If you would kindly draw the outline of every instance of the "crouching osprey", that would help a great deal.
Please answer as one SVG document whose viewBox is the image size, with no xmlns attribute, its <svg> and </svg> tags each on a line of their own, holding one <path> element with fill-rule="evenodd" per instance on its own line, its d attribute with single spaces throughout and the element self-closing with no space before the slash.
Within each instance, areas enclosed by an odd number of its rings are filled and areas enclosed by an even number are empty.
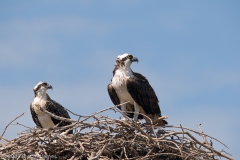
<svg viewBox="0 0 240 160">
<path fill-rule="evenodd" d="M 148 124 L 150 120 L 140 114 L 144 114 L 148 116 L 152 120 L 154 124 L 164 126 L 168 122 L 158 117 L 161 117 L 161 113 L 160 108 L 158 103 L 158 99 L 153 89 L 146 78 L 142 75 L 138 73 L 133 72 L 130 67 L 133 62 L 138 62 L 138 59 L 129 54 L 126 53 L 117 57 L 115 67 L 113 71 L 113 77 L 110 84 L 108 86 L 108 92 L 112 102 L 116 105 L 129 101 L 129 103 L 121 105 L 120 109 L 123 111 L 123 116 L 125 117 L 127 116 L 134 119 L 136 121 L 139 119 L 145 119 Z M 133 113 L 126 113 L 128 112 L 135 112 Z"/>
<path fill-rule="evenodd" d="M 68 113 L 61 104 L 58 103 L 51 99 L 47 93 L 45 92 L 49 89 L 52 89 L 52 86 L 45 82 L 39 82 L 34 88 L 33 90 L 35 95 L 35 97 L 33 101 L 30 105 L 30 109 L 32 116 L 33 120 L 38 127 L 43 128 L 51 128 L 60 122 L 59 127 L 64 126 L 71 124 L 71 122 L 61 121 L 53 118 L 45 112 L 41 111 L 40 106 L 50 112 L 58 116 L 66 118 L 70 118 L 69 114 Z M 72 130 L 68 132 L 71 134 L 74 132 Z"/>
</svg>

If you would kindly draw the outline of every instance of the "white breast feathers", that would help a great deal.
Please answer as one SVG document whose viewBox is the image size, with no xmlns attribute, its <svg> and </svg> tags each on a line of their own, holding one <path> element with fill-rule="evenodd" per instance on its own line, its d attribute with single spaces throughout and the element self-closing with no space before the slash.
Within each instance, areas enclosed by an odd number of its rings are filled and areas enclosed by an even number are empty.
<svg viewBox="0 0 240 160">
<path fill-rule="evenodd" d="M 32 105 L 32 106 L 34 110 L 37 115 L 38 119 L 40 123 L 43 128 L 51 128 L 55 125 L 54 124 L 50 116 L 46 113 L 40 110 L 40 106 L 45 109 L 46 109 L 46 100 L 44 99 L 40 99 L 37 97 L 36 97 L 33 102 Z"/>
<path fill-rule="evenodd" d="M 131 96 L 127 90 L 126 82 L 128 78 L 134 77 L 133 76 L 132 71 L 128 72 L 124 72 L 123 70 L 117 70 L 115 73 L 114 77 L 112 79 L 112 85 L 116 92 L 119 98 L 121 104 L 122 103 L 128 101 L 130 101 L 131 104 L 135 103 L 134 102 Z"/>
</svg>

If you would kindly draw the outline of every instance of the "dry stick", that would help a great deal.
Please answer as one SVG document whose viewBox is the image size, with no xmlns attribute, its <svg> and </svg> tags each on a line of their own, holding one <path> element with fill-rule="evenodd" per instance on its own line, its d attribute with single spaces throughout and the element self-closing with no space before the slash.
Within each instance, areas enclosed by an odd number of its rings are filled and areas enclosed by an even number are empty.
<svg viewBox="0 0 240 160">
<path fill-rule="evenodd" d="M 117 108 L 118 109 L 117 107 L 122 105 L 123 104 L 129 103 L 129 100 L 128 102 L 122 103 L 118 105 L 114 105 L 116 106 L 110 107 L 105 109 L 94 113 L 90 116 L 82 120 L 81 122 L 86 120 L 95 115 L 107 110 L 113 109 Z M 140 114 L 144 116 L 150 120 L 152 129 L 156 137 L 157 139 L 157 137 L 156 133 L 154 129 L 152 120 L 146 115 L 139 113 Z M 124 112 L 129 113 L 134 113 L 136 112 L 126 111 Z M 123 111 L 120 110 L 119 111 L 122 115 Z M 168 118 L 166 116 L 162 118 Z M 160 148 L 159 144 L 158 145 Z"/>
<path fill-rule="evenodd" d="M 138 128 L 141 133 L 142 133 L 147 136 L 149 135 L 145 134 L 145 132 L 140 129 L 139 128 L 141 127 L 137 127 L 139 126 L 135 123 L 130 123 L 134 126 L 132 127 L 136 127 L 132 129 Z M 156 138 L 157 138 L 157 136 L 153 126 L 153 123 L 151 126 L 151 128 L 153 131 Z M 116 121 L 120 122 L 121 124 L 121 122 L 126 125 L 129 126 L 129 124 L 119 120 L 117 120 L 113 119 Z M 147 116 L 143 114 L 142 115 L 144 116 L 148 118 L 149 118 L 149 119 L 151 122 L 152 123 L 152 120 Z M 128 113 L 135 113 L 133 112 L 125 111 Z M 141 114 L 140 112 L 139 114 Z M 160 146 L 159 147 L 160 149 Z"/>
<path fill-rule="evenodd" d="M 149 152 L 146 154 L 147 155 L 140 159 L 143 159 L 147 157 L 148 157 L 148 156 L 154 149 L 153 147 L 150 151 L 149 149 Z"/>
<path fill-rule="evenodd" d="M 182 130 L 182 139 L 180 148 L 182 148 L 184 140 L 184 128 L 183 130 L 181 123 L 180 126 Z M 182 155 L 182 151 L 181 154 L 181 156 L 183 159 Z"/>
<path fill-rule="evenodd" d="M 201 135 L 204 141 L 204 144 L 205 142 L 208 146 L 209 145 L 208 140 L 207 142 L 206 136 L 205 136 L 203 131 L 201 127 L 201 123 L 197 125 L 199 128 L 201 132 Z"/>
<path fill-rule="evenodd" d="M 16 125 L 19 125 L 29 129 L 31 129 L 31 127 L 26 126 L 17 122 Z"/>
<path fill-rule="evenodd" d="M 108 145 L 107 149 L 103 149 L 101 154 L 99 150 L 93 157 L 100 156 L 97 158 L 109 159 L 113 155 L 119 158 L 124 154 L 126 158 L 133 159 L 150 159 L 159 157 L 172 156 L 185 157 L 187 156 L 192 159 L 211 159 L 211 155 L 207 153 L 210 149 L 205 146 L 201 142 L 197 141 L 184 131 L 184 127 L 180 126 L 183 132 L 174 132 L 165 131 L 160 138 L 156 137 L 151 133 L 146 132 L 150 130 L 151 126 L 138 125 L 135 123 L 128 123 L 124 121 L 116 120 L 111 118 L 100 116 L 92 115 L 88 117 L 94 118 L 94 122 L 85 122 L 87 121 L 80 122 L 69 119 L 76 124 L 72 125 L 64 126 L 64 128 L 69 129 L 80 127 L 81 128 L 96 127 L 90 132 L 80 133 L 73 135 L 68 135 L 60 136 L 61 140 L 54 144 L 57 156 L 65 149 L 69 150 L 73 145 L 72 152 L 76 158 L 80 159 L 81 155 L 90 156 L 89 153 L 95 152 L 99 148 L 103 148 L 105 143 Z M 6 152 L 10 154 L 14 153 L 23 154 L 26 149 L 32 150 L 35 155 L 40 154 L 47 153 L 50 148 L 49 147 L 50 142 L 45 144 L 38 144 L 38 138 L 32 146 L 28 146 L 34 142 L 34 137 L 38 136 L 41 137 L 45 137 L 49 135 L 54 138 L 55 133 L 63 129 L 63 127 L 60 128 L 53 128 L 54 134 L 45 129 L 37 129 L 33 128 L 28 132 L 22 132 L 19 138 L 12 140 L 11 143 L 6 144 L 6 148 L 14 144 L 15 147 L 10 147 L 8 150 L 3 147 L 0 148 L 0 157 L 4 157 Z M 162 151 L 151 151 L 152 148 L 157 147 L 157 143 L 161 144 L 161 147 L 166 149 L 166 153 L 158 153 Z M 196 148 L 189 146 L 191 142 L 186 141 L 188 137 L 192 138 L 192 143 L 202 146 L 203 149 Z M 133 149 L 137 152 L 129 157 L 131 153 L 125 151 L 130 145 L 134 143 Z M 142 151 L 148 153 L 145 157 L 138 156 Z M 65 119 L 52 114 L 54 118 L 64 121 Z M 136 132 L 127 132 L 133 128 Z M 171 139 L 171 136 L 177 137 L 177 139 Z M 213 152 L 221 157 L 225 157 L 215 152 Z M 27 142 L 26 139 L 33 139 Z M 203 134 L 199 133 L 197 134 L 201 136 Z M 39 138 L 41 142 L 44 139 Z M 82 148 L 79 143 L 80 142 L 82 143 Z M 183 135 L 181 139 L 179 135 Z M 79 150 L 74 147 L 76 147 L 82 150 Z M 78 155 L 79 151 L 82 154 Z M 104 151 L 104 156 L 101 155 Z M 152 138 L 155 141 L 151 141 Z M 180 154 L 181 150 L 183 154 Z"/>
<path fill-rule="evenodd" d="M 201 135 L 204 141 L 205 144 L 206 142 L 206 145 L 210 146 L 212 148 L 212 147 L 208 142 L 206 136 L 205 136 L 203 131 L 201 127 L 201 123 L 197 125 L 199 128 L 202 134 L 203 135 Z M 211 148 L 212 153 L 213 151 Z"/>
<path fill-rule="evenodd" d="M 122 105 L 125 104 L 129 103 L 131 101 L 127 101 L 127 102 L 122 103 L 118 105 L 116 105 L 112 107 L 107 108 L 94 113 L 90 116 L 89 116 L 81 121 L 79 122 L 82 122 L 92 117 L 93 116 L 98 114 L 107 110 L 113 109 Z"/>
<path fill-rule="evenodd" d="M 148 159 L 154 157 L 152 158 L 156 157 L 155 158 L 161 155 L 164 155 L 169 156 L 167 155 L 172 156 L 173 156 L 173 155 L 178 157 L 179 155 L 172 153 L 160 153 L 158 154 L 150 155 L 147 157 L 145 158 Z"/>
<path fill-rule="evenodd" d="M 188 130 L 197 134 L 201 136 L 202 135 L 206 136 L 212 139 L 213 139 L 223 145 L 227 148 L 229 148 L 229 147 L 217 139 L 213 137 L 206 134 L 202 133 L 199 132 L 185 127 L 181 127 L 172 125 L 173 126 L 164 126 L 167 127 L 178 128 L 182 128 L 186 130 Z"/>
<path fill-rule="evenodd" d="M 128 157 L 126 153 L 126 148 L 124 146 L 124 151 L 126 159 L 128 159 Z"/>
<path fill-rule="evenodd" d="M 202 146 L 203 146 L 208 149 L 211 150 L 219 155 L 221 155 L 223 157 L 227 158 L 231 160 L 234 160 L 232 158 L 226 155 L 221 153 L 222 152 L 219 152 L 204 144 L 200 142 L 188 132 L 184 132 L 184 134 L 186 134 L 191 138 L 197 143 Z M 161 138 L 158 139 L 166 139 L 164 138 L 170 135 L 182 134 L 182 132 L 173 132 L 171 133 L 163 135 Z M 153 139 L 155 139 L 154 137 Z"/>
<path fill-rule="evenodd" d="M 72 114 L 79 117 L 86 117 L 88 116 L 83 116 L 75 113 L 66 108 L 63 108 L 68 111 Z"/>
<path fill-rule="evenodd" d="M 148 139 L 154 142 L 155 142 L 155 140 L 143 131 L 140 127 L 136 126 L 132 126 L 129 124 L 123 121 L 117 120 L 116 120 L 118 123 L 128 126 L 133 129 L 136 129 L 133 127 L 137 127 L 137 128 L 141 133 L 147 137 L 148 137 Z"/>
<path fill-rule="evenodd" d="M 2 132 L 2 136 L 3 136 L 6 130 L 10 124 L 23 115 L 25 114 L 23 112 L 22 114 L 18 116 L 8 124 L 5 128 L 3 134 Z"/>
<path fill-rule="evenodd" d="M 99 158 L 102 153 L 108 145 L 106 143 L 100 151 L 99 151 L 95 157 L 90 157 L 89 160 L 94 160 Z"/>
<path fill-rule="evenodd" d="M 211 150 L 219 155 L 221 155 L 223 157 L 227 158 L 231 160 L 232 160 L 234 159 L 226 155 L 221 153 L 222 152 L 217 151 L 206 145 L 200 142 L 194 137 L 189 133 L 187 132 L 184 133 L 186 134 L 196 142 L 200 145 L 201 145 L 210 150 Z"/>
<path fill-rule="evenodd" d="M 142 116 L 147 118 L 150 122 L 151 128 L 156 138 L 157 138 L 156 132 L 155 131 L 153 125 L 152 119 L 146 115 L 141 113 L 137 113 L 141 115 L 142 115 Z M 134 113 L 136 112 L 126 111 L 124 112 L 129 113 Z M 167 118 L 165 115 L 162 119 Z M 119 112 L 123 113 L 121 110 Z M 159 127 L 160 127 L 160 126 L 159 125 Z"/>
<path fill-rule="evenodd" d="M 53 114 L 40 106 L 40 109 L 44 112 L 48 114 L 52 117 L 59 120 L 63 121 L 72 122 L 78 122 L 78 121 L 73 120 L 69 118 L 60 117 L 55 115 L 56 114 Z M 96 115 L 97 114 L 102 112 L 116 107 L 120 105 L 116 105 L 116 106 L 105 109 L 100 111 L 96 112 L 90 116 L 81 121 L 80 122 L 81 123 L 85 123 L 82 121 L 84 121 Z M 101 128 L 104 126 L 100 127 L 99 125 L 99 127 L 95 125 L 90 125 L 92 126 L 100 128 Z M 121 105 L 129 102 L 124 102 L 126 103 L 119 104 Z"/>
<path fill-rule="evenodd" d="M 50 115 L 52 117 L 59 120 L 69 122 L 79 122 L 74 120 L 73 120 L 69 118 L 66 118 L 58 116 L 48 111 L 40 106 L 40 110 L 41 110 L 46 113 Z"/>
<path fill-rule="evenodd" d="M 150 122 L 150 125 L 153 132 L 156 138 L 157 138 L 157 135 L 154 129 L 154 125 L 152 119 L 146 115 L 141 113 L 137 113 L 141 115 L 142 115 L 142 116 L 147 118 Z M 158 118 L 160 121 L 160 119 L 164 119 L 169 118 L 167 116 L 163 116 Z M 129 113 L 134 113 L 136 112 L 126 111 L 124 112 Z M 160 147 L 160 146 L 158 142 L 157 142 L 159 149 Z M 119 113 L 120 111 L 122 115 L 123 112 L 120 110 Z M 157 126 L 160 127 L 162 126 Z"/>
<path fill-rule="evenodd" d="M 165 142 L 172 143 L 177 147 L 176 151 L 178 149 L 181 155 L 182 158 L 183 153 L 181 152 L 183 152 L 179 146 L 177 145 L 178 144 L 172 141 L 161 140 L 163 141 L 161 142 Z M 171 148 L 172 148 L 172 147 L 171 146 Z"/>
<path fill-rule="evenodd" d="M 223 150 L 219 152 L 224 152 L 230 156 L 233 156 L 222 149 Z"/>
<path fill-rule="evenodd" d="M 2 140 L 8 143 L 9 141 L 10 143 L 10 141 L 1 136 L 0 135 L 0 140 Z"/>
<path fill-rule="evenodd" d="M 81 142 L 80 140 L 79 143 L 79 144 L 83 152 L 85 151 L 85 149 L 82 143 Z"/>
<path fill-rule="evenodd" d="M 57 116 L 54 114 L 53 114 L 40 106 L 40 109 L 44 112 L 48 114 L 52 117 L 56 119 L 68 122 L 78 122 L 78 121 L 70 119 L 71 118 L 66 118 Z M 129 103 L 129 101 L 124 103 L 123 103 L 115 106 L 104 109 L 94 113 L 90 116 L 89 116 L 81 121 L 79 122 L 82 122 L 90 118 L 95 115 L 105 111 L 108 110 L 115 108 L 123 104 Z"/>
</svg>

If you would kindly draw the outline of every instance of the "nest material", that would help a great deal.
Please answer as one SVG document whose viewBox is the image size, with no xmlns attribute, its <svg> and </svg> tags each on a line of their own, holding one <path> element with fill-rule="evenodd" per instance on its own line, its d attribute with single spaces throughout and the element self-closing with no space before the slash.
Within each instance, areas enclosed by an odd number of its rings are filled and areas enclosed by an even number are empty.
<svg viewBox="0 0 240 160">
<path fill-rule="evenodd" d="M 120 113 L 116 106 L 99 111 L 89 116 L 85 117 L 72 113 L 75 115 L 79 116 L 78 121 L 59 117 L 50 113 L 43 109 L 42 110 L 50 115 L 50 116 L 63 121 L 69 121 L 73 124 L 62 127 L 55 127 L 51 129 L 31 128 L 21 133 L 17 138 L 10 140 L 0 137 L 0 159 L 67 159 L 78 159 L 83 160 L 88 159 L 92 160 L 103 159 L 141 159 L 145 160 L 149 159 L 164 160 L 208 160 L 219 159 L 223 157 L 227 159 L 234 159 L 224 153 L 217 151 L 212 147 L 212 140 L 219 141 L 214 138 L 207 135 L 202 132 L 198 132 L 181 126 L 173 126 L 159 127 L 149 124 L 143 124 L 129 120 L 119 120 L 104 116 L 98 114 L 108 110 L 113 110 Z M 75 130 L 74 134 L 67 134 L 71 130 Z M 198 141 L 199 138 L 203 138 L 203 142 Z M 206 139 L 211 139 L 210 144 Z M 192 135 L 199 136 L 196 138 Z M 11 123 L 19 117 L 10 122 Z M 9 125 L 5 128 L 4 132 Z"/>
</svg>

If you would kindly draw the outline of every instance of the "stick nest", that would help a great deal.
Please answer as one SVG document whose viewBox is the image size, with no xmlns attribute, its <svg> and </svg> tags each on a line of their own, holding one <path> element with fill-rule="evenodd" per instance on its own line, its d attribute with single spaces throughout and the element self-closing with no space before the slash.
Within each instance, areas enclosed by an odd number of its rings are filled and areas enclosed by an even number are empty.
<svg viewBox="0 0 240 160">
<path fill-rule="evenodd" d="M 109 110 L 113 110 L 116 112 L 121 112 L 114 106 L 84 117 L 73 113 L 75 115 L 79 117 L 78 120 L 66 119 L 52 114 L 43 109 L 42 110 L 50 115 L 50 116 L 63 121 L 69 121 L 73 123 L 67 126 L 61 127 L 56 126 L 50 129 L 30 128 L 20 133 L 19 137 L 11 140 L 8 140 L 3 137 L 4 132 L 10 124 L 7 125 L 0 139 L 0 159 L 69 159 L 73 160 L 78 159 L 82 160 L 89 159 L 93 160 L 102 159 L 140 159 L 145 160 L 150 159 L 155 160 L 208 160 L 219 159 L 223 157 L 227 159 L 233 159 L 225 153 L 215 150 L 212 145 L 213 140 L 222 143 L 214 138 L 203 133 L 199 124 L 200 132 L 198 132 L 181 126 L 174 126 L 158 127 L 151 124 L 146 124 L 139 122 L 135 122 L 129 119 L 127 120 L 120 120 L 98 114 Z M 69 130 L 74 130 L 74 134 L 68 134 Z M 15 118 L 12 122 L 21 116 Z M 206 140 L 210 138 L 210 142 Z"/>
</svg>

